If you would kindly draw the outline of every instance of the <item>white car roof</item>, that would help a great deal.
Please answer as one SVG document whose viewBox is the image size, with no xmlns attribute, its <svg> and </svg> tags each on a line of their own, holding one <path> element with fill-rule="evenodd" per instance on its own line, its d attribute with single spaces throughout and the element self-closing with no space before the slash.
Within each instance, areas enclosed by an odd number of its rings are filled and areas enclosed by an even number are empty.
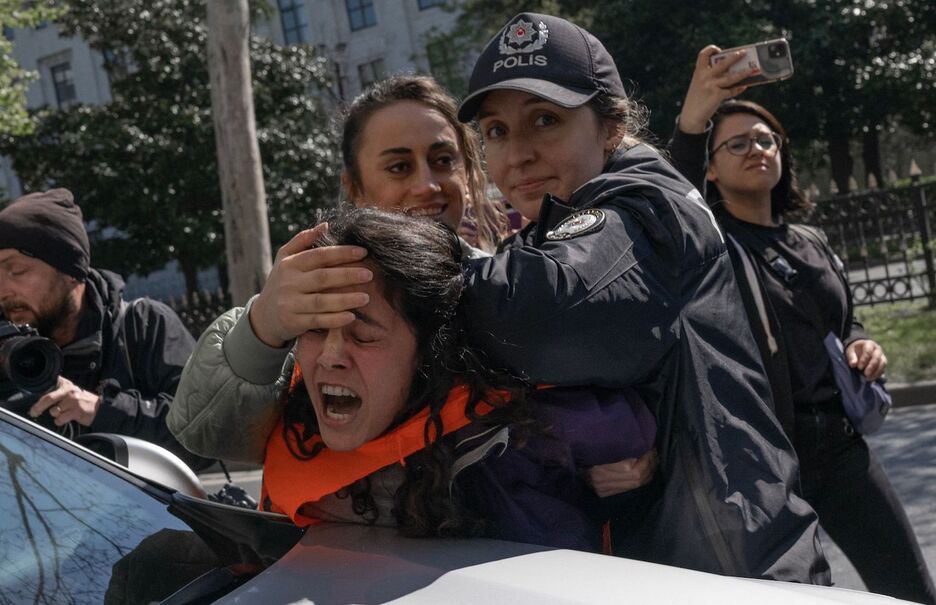
<svg viewBox="0 0 936 605">
<path fill-rule="evenodd" d="M 585 604 L 590 605 L 633 603 L 711 605 L 738 603 L 762 605 L 821 604 L 883 605 L 902 602 L 889 597 L 848 590 L 780 582 L 735 578 L 609 556 L 484 539 L 459 540 L 405 538 L 392 528 L 331 524 L 311 527 L 298 545 L 263 573 L 217 602 L 222 604 L 247 603 L 281 604 L 390 603 L 397 605 L 455 605 L 466 604 L 501 605 Z"/>
<path fill-rule="evenodd" d="M 854 605 L 865 604 L 900 603 L 896 599 L 857 591 L 764 580 L 741 579 L 637 561 L 568 550 L 554 550 L 515 557 L 456 570 L 443 575 L 430 586 L 390 602 L 394 605 L 477 604 L 586 604 L 591 605 L 633 603 L 716 605 L 739 603 L 763 605 L 810 605 L 847 603 Z"/>
</svg>

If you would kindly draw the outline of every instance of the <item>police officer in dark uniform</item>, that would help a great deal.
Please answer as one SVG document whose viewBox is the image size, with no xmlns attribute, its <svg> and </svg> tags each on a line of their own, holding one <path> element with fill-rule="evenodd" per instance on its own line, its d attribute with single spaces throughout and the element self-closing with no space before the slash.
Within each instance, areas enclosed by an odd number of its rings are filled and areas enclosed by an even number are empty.
<svg viewBox="0 0 936 605">
<path fill-rule="evenodd" d="M 613 529 L 612 546 L 616 553 L 715 573 L 828 584 L 828 567 L 819 548 L 815 513 L 791 491 L 797 480 L 797 463 L 790 444 L 768 407 L 770 395 L 720 231 L 698 192 L 650 147 L 637 140 L 633 109 L 611 57 L 597 39 L 565 19 L 525 12 L 512 19 L 486 47 L 475 66 L 458 118 L 480 124 L 490 176 L 513 207 L 533 222 L 493 258 L 470 261 L 465 304 L 472 339 L 495 359 L 539 383 L 635 387 L 657 416 L 660 466 L 650 513 L 640 519 L 620 520 Z"/>
</svg>

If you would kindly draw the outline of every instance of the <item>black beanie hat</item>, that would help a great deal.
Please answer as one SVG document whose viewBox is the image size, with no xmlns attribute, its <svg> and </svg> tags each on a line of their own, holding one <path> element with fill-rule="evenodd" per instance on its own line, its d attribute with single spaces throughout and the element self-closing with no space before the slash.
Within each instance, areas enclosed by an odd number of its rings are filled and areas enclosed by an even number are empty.
<svg viewBox="0 0 936 605">
<path fill-rule="evenodd" d="M 34 193 L 20 197 L 0 212 L 0 249 L 14 248 L 27 255 L 39 259 L 61 272 L 81 280 L 87 276 L 90 260 L 90 247 L 80 208 L 75 204 L 72 192 L 62 188 Z"/>
</svg>

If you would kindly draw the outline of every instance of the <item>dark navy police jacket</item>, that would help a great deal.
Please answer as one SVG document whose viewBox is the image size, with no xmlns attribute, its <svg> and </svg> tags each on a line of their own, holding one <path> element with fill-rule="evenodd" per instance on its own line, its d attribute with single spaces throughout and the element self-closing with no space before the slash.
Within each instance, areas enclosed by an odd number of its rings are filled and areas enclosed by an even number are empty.
<svg viewBox="0 0 936 605">
<path fill-rule="evenodd" d="M 828 584 L 830 576 L 818 542 L 816 513 L 792 491 L 799 479 L 795 453 L 769 408 L 770 394 L 720 231 L 698 192 L 650 147 L 640 145 L 613 155 L 604 173 L 580 187 L 566 203 L 547 196 L 538 221 L 520 233 L 506 250 L 490 258 L 469 261 L 465 303 L 471 340 L 499 362 L 523 373 L 535 383 L 635 388 L 656 416 L 662 494 L 646 516 L 620 524 L 615 533 L 614 553 L 656 562 L 729 575 Z M 602 225 L 557 242 L 547 236 L 569 216 L 584 209 L 599 209 Z"/>
</svg>

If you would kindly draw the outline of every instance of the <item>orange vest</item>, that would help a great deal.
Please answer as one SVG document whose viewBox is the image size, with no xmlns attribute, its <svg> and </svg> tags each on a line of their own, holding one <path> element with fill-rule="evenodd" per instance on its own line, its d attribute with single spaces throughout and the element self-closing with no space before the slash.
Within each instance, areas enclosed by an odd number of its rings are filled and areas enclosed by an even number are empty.
<svg viewBox="0 0 936 605">
<path fill-rule="evenodd" d="M 287 514 L 298 526 L 307 526 L 319 520 L 299 514 L 302 506 L 309 502 L 315 502 L 385 467 L 397 462 L 404 464 L 405 458 L 427 446 L 424 433 L 429 411 L 425 408 L 389 432 L 350 451 L 335 451 L 325 448 L 309 460 L 300 460 L 291 453 L 284 437 L 282 419 L 268 438 L 263 473 L 262 501 L 269 497 L 272 511 Z M 466 385 L 456 385 L 441 408 L 442 436 L 465 426 L 472 421 L 464 414 L 469 394 Z M 477 407 L 478 413 L 485 414 L 493 408 L 482 401 Z M 310 446 L 322 441 L 320 435 L 314 435 L 305 445 Z M 441 435 L 431 435 L 430 442 L 438 439 Z"/>
</svg>

